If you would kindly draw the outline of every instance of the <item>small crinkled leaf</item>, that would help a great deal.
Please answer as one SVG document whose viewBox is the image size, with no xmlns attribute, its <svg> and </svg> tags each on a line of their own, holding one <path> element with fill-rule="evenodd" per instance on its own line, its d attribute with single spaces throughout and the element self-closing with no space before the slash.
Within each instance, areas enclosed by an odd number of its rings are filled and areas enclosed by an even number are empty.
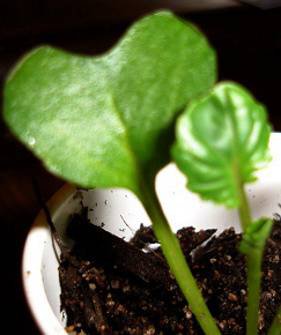
<svg viewBox="0 0 281 335">
<path fill-rule="evenodd" d="M 218 85 L 206 96 L 192 102 L 178 120 L 176 128 L 176 142 L 172 150 L 173 157 L 179 167 L 188 177 L 188 188 L 192 191 L 198 193 L 203 199 L 210 200 L 223 204 L 229 207 L 239 207 L 239 186 L 255 180 L 255 172 L 267 163 L 270 159 L 268 146 L 271 128 L 267 120 L 267 114 L 264 106 L 259 103 L 242 87 L 234 83 L 225 82 Z"/>
<path fill-rule="evenodd" d="M 251 254 L 254 250 L 258 250 L 262 251 L 268 238 L 270 234 L 272 229 L 273 221 L 270 219 L 266 218 L 262 218 L 252 223 L 247 227 L 245 232 L 244 232 L 242 240 L 240 244 L 240 251 L 245 254 Z"/>
<path fill-rule="evenodd" d="M 212 86 L 216 79 L 216 62 L 214 52 L 202 34 L 190 24 L 176 18 L 172 13 L 160 12 L 144 18 L 131 27 L 125 36 L 111 51 L 100 57 L 79 56 L 48 47 L 39 48 L 27 55 L 16 67 L 7 81 L 4 93 L 4 118 L 11 129 L 36 155 L 42 159 L 47 167 L 56 174 L 85 187 L 126 187 L 137 193 L 138 189 L 140 171 L 147 171 L 155 156 L 160 159 L 168 148 L 163 145 L 159 146 L 160 139 L 173 122 L 176 114 L 191 98 L 204 92 Z"/>
</svg>

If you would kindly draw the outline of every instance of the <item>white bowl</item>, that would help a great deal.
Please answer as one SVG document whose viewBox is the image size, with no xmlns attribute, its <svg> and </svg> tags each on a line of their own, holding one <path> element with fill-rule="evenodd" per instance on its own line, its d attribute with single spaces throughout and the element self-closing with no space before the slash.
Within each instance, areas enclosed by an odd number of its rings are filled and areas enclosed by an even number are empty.
<svg viewBox="0 0 281 335">
<path fill-rule="evenodd" d="M 23 281 L 26 297 L 32 313 L 36 322 L 43 334 L 50 335 L 65 335 L 65 318 L 60 311 L 60 289 L 58 273 L 58 265 L 49 231 L 44 214 L 40 211 L 28 235 L 25 246 L 23 258 Z M 89 212 L 92 222 L 96 224 L 105 223 L 104 228 L 121 237 L 129 239 L 142 223 L 146 225 L 150 223 L 148 218 L 141 205 L 134 195 L 125 190 L 104 190 L 78 191 L 72 186 L 66 185 L 57 192 L 48 203 L 54 222 L 58 230 L 63 234 L 66 222 L 70 214 L 77 211 L 81 208 L 80 202 L 94 210 Z M 221 231 L 228 227 L 233 226 L 239 231 L 237 211 L 233 210 L 226 210 L 221 206 L 217 206 L 209 202 L 202 202 L 198 196 L 187 191 L 185 187 L 185 178 L 174 165 L 170 164 L 161 171 L 157 177 L 156 184 L 157 192 L 166 215 L 174 231 L 184 226 L 193 226 L 198 229 L 215 228 Z M 281 201 L 281 133 L 273 133 L 271 137 L 270 146 L 273 159 L 267 168 L 258 173 L 259 181 L 249 185 L 247 189 L 253 216 L 258 217 L 267 215 L 271 217 L 280 210 L 279 205 Z"/>
</svg>

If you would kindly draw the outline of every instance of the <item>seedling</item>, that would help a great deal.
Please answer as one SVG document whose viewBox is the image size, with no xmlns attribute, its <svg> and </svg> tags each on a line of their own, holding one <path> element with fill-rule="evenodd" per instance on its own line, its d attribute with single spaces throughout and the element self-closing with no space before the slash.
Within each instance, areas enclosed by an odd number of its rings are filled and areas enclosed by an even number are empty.
<svg viewBox="0 0 281 335">
<path fill-rule="evenodd" d="M 218 85 L 206 96 L 192 102 L 177 122 L 177 128 L 176 143 L 173 148 L 173 156 L 179 167 L 188 177 L 188 188 L 197 193 L 204 199 L 213 201 L 229 208 L 238 208 L 243 236 L 239 251 L 245 254 L 247 263 L 248 300 L 247 315 L 247 335 L 254 335 L 258 333 L 258 317 L 260 294 L 262 260 L 265 243 L 271 231 L 272 219 L 262 218 L 256 221 L 252 219 L 244 187 L 246 183 L 256 181 L 255 172 L 270 160 L 268 146 L 271 129 L 267 121 L 266 109 L 253 98 L 245 89 L 234 83 L 223 83 Z"/>
<path fill-rule="evenodd" d="M 151 219 L 154 230 L 170 268 L 200 325 L 206 334 L 215 335 L 220 332 L 208 309 L 182 252 L 178 241 L 167 221 L 155 193 L 154 182 L 157 173 L 169 160 L 170 145 L 173 141 L 173 122 L 180 111 L 193 99 L 207 93 L 216 81 L 216 55 L 202 34 L 191 24 L 178 19 L 168 12 L 160 12 L 145 18 L 136 23 L 113 49 L 101 57 L 78 56 L 49 47 L 41 47 L 28 54 L 14 69 L 7 80 L 4 92 L 4 118 L 15 135 L 40 158 L 51 172 L 84 188 L 98 187 L 103 188 L 119 187 L 129 189 L 138 196 Z M 270 129 L 265 122 L 265 112 L 260 108 L 255 112 L 257 106 L 242 89 L 237 89 L 233 101 L 230 88 L 230 98 L 226 100 L 228 109 L 230 103 L 234 121 L 230 122 L 225 109 L 225 97 L 221 102 L 215 98 L 220 91 L 224 98 L 224 86 L 220 86 L 211 95 L 214 104 L 219 106 L 218 112 L 213 105 L 210 116 L 202 112 L 203 119 L 202 130 L 211 135 L 212 153 L 218 148 L 234 163 L 230 167 L 223 164 L 224 156 L 220 157 L 220 152 L 206 158 L 212 180 L 201 180 L 200 154 L 208 149 L 208 145 L 197 148 L 192 146 L 200 160 L 195 160 L 194 167 L 183 149 L 188 148 L 189 138 L 197 138 L 198 128 L 195 134 L 188 127 L 181 131 L 190 115 L 194 115 L 194 121 L 198 122 L 196 114 L 184 113 L 178 124 L 178 142 L 174 150 L 175 159 L 183 170 L 188 165 L 194 177 L 198 176 L 199 183 L 189 178 L 192 191 L 203 190 L 202 195 L 208 199 L 213 199 L 232 207 L 239 206 L 243 225 L 246 231 L 242 249 L 249 256 L 251 247 L 258 250 L 261 258 L 263 246 L 259 237 L 261 232 L 265 240 L 272 222 L 267 220 L 252 224 L 243 189 L 244 183 L 254 179 L 253 174 L 259 163 L 267 161 L 267 145 Z M 216 142 L 215 123 L 227 125 L 230 133 L 226 132 Z M 216 194 L 217 186 L 226 187 L 219 198 Z M 241 144 L 248 143 L 247 150 L 242 151 Z M 254 290 L 252 301 L 259 297 Z M 196 101 L 191 108 L 202 105 Z M 249 267 L 253 263 L 248 256 Z M 207 182 L 209 190 L 201 181 Z M 209 96 L 203 100 L 208 104 Z M 256 305 L 254 312 L 249 313 L 255 317 Z M 237 108 L 240 102 L 242 107 Z"/>
</svg>

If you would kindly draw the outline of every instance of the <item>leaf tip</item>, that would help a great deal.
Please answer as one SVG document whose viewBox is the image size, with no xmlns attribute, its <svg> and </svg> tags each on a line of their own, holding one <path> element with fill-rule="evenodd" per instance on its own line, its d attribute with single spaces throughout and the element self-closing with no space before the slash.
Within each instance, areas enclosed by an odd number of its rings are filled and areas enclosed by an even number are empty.
<svg viewBox="0 0 281 335">
<path fill-rule="evenodd" d="M 25 63 L 31 58 L 35 55 L 43 50 L 49 50 L 53 48 L 44 44 L 33 49 L 29 52 L 23 55 L 17 62 L 14 67 L 10 70 L 6 79 L 5 86 L 11 81 L 12 81 L 18 72 L 19 72 L 23 65 Z"/>
</svg>

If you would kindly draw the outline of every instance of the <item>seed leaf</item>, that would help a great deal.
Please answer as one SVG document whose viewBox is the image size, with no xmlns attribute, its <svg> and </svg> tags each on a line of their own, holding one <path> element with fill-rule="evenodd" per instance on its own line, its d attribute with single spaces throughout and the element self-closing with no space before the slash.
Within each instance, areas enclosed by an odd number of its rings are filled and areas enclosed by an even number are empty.
<svg viewBox="0 0 281 335">
<path fill-rule="evenodd" d="M 176 129 L 176 143 L 173 147 L 172 154 L 178 166 L 188 177 L 188 188 L 192 191 L 198 193 L 203 199 L 210 200 L 223 204 L 229 207 L 238 207 L 240 203 L 239 190 L 242 184 L 255 181 L 255 172 L 270 160 L 268 145 L 271 128 L 267 122 L 267 116 L 265 108 L 255 100 L 247 91 L 237 84 L 227 82 L 218 85 L 205 97 L 194 101 L 179 118 Z"/>
<path fill-rule="evenodd" d="M 44 163 L 49 170 L 61 177 L 85 187 L 124 187 L 138 193 L 140 176 L 152 167 L 151 162 L 155 157 L 158 165 L 163 164 L 164 154 L 169 149 L 163 144 L 158 144 L 171 126 L 177 112 L 184 107 L 191 98 L 204 92 L 212 86 L 216 79 L 216 62 L 214 52 L 200 32 L 190 24 L 178 19 L 170 12 L 160 12 L 144 18 L 131 27 L 124 37 L 111 51 L 100 57 L 79 56 L 46 46 L 36 49 L 26 56 L 15 68 L 6 82 L 4 97 L 4 117 L 14 134 L 30 148 Z"/>
</svg>

